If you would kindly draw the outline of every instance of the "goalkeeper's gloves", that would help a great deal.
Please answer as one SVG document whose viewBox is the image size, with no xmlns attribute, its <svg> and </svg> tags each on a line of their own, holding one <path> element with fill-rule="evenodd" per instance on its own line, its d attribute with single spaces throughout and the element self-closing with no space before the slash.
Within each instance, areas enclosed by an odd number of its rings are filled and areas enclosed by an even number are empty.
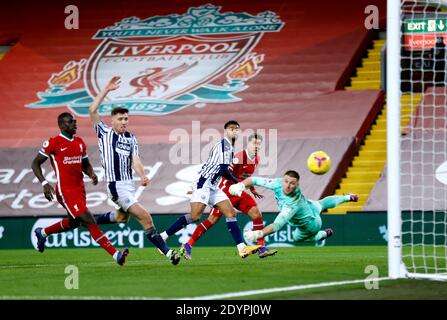
<svg viewBox="0 0 447 320">
<path fill-rule="evenodd" d="M 255 231 L 250 230 L 248 232 L 247 230 L 244 234 L 245 239 L 249 242 L 253 242 L 258 239 L 263 237 L 263 231 L 261 230 L 253 230 Z"/>
<path fill-rule="evenodd" d="M 241 182 L 239 182 L 239 183 L 231 185 L 229 188 L 229 193 L 234 196 L 241 196 L 242 193 L 245 189 L 245 185 Z"/>
</svg>

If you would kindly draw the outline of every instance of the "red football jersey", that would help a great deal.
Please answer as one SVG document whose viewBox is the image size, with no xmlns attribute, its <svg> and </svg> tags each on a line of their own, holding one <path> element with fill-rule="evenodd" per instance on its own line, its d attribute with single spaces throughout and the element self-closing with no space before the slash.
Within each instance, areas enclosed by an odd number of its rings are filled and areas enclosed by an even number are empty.
<svg viewBox="0 0 447 320">
<path fill-rule="evenodd" d="M 39 152 L 41 154 L 50 158 L 52 166 L 55 172 L 58 181 L 57 186 L 60 190 L 67 188 L 84 188 L 82 165 L 82 159 L 87 158 L 86 145 L 82 139 L 78 137 L 74 137 L 70 139 L 61 134 L 51 138 L 43 143 L 43 145 Z"/>
<path fill-rule="evenodd" d="M 249 177 L 253 174 L 256 168 L 260 161 L 260 157 L 258 153 L 254 159 L 249 158 L 246 150 L 244 149 L 234 155 L 232 166 L 232 173 L 238 180 L 240 182 Z M 220 186 L 227 195 L 229 195 L 228 189 L 229 185 L 227 182 L 227 179 L 223 178 Z"/>
</svg>

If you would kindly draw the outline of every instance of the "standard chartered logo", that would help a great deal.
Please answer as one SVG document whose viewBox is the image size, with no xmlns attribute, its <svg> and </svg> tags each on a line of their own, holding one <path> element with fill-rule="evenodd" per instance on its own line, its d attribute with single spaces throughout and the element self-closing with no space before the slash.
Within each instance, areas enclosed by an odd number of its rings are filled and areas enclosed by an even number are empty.
<svg viewBox="0 0 447 320">
<path fill-rule="evenodd" d="M 69 231 L 50 235 L 47 239 L 45 246 L 49 248 L 81 247 L 90 247 L 88 246 L 100 247 L 92 238 L 89 232 L 82 228 L 80 228 Z M 132 230 L 127 224 L 119 224 L 118 226 L 121 230 L 111 230 L 104 232 L 114 246 L 131 246 L 140 248 L 144 248 L 144 242 L 145 236 L 143 230 Z M 32 243 L 35 249 L 37 246 L 37 241 L 33 231 L 39 227 L 44 228 L 61 220 L 57 218 L 44 218 L 42 219 L 38 219 L 32 228 L 30 234 Z"/>
</svg>

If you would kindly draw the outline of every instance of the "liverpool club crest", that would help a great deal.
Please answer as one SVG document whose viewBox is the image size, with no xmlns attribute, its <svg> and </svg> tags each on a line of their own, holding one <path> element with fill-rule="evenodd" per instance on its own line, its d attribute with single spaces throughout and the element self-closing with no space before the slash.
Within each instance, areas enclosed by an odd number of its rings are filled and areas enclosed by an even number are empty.
<svg viewBox="0 0 447 320">
<path fill-rule="evenodd" d="M 202 107 L 209 103 L 226 103 L 240 101 L 236 93 L 248 89 L 247 81 L 258 74 L 262 68 L 263 54 L 254 51 L 265 32 L 279 32 L 284 24 L 275 13 L 269 11 L 260 13 L 254 16 L 246 13 L 220 13 L 221 7 L 209 4 L 192 8 L 184 15 L 155 16 L 142 20 L 136 17 L 126 18 L 112 26 L 99 30 L 92 38 L 101 41 L 89 58 L 78 61 L 69 61 L 60 72 L 50 75 L 48 82 L 49 88 L 44 92 L 38 92 L 39 101 L 26 105 L 31 108 L 42 108 L 66 106 L 79 116 L 87 116 L 89 106 L 98 93 L 114 75 L 123 79 L 119 89 L 110 93 L 99 109 L 100 114 L 107 114 L 117 105 L 126 106 L 132 114 L 151 115 L 163 115 L 172 113 L 192 105 Z"/>
</svg>

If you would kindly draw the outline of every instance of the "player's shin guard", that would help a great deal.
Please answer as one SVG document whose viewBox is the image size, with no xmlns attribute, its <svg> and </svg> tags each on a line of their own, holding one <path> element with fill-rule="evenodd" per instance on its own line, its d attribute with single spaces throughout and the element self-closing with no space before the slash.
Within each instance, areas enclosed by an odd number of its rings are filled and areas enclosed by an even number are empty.
<svg viewBox="0 0 447 320">
<path fill-rule="evenodd" d="M 145 229 L 145 233 L 150 242 L 152 242 L 154 245 L 155 246 L 162 251 L 165 256 L 168 253 L 169 249 L 165 242 L 155 228 L 156 227 L 152 227 L 146 230 Z"/>
<path fill-rule="evenodd" d="M 112 256 L 114 255 L 117 250 L 115 248 L 106 236 L 99 228 L 98 224 L 93 224 L 88 227 L 88 231 L 89 231 L 93 239 L 105 250 Z"/>
<path fill-rule="evenodd" d="M 195 242 L 200 239 L 201 236 L 212 226 L 211 222 L 207 219 L 206 219 L 198 225 L 191 237 L 188 241 L 188 243 L 191 247 L 194 246 Z"/>
<path fill-rule="evenodd" d="M 236 245 L 238 245 L 242 243 L 244 243 L 240 229 L 235 216 L 231 218 L 226 218 L 226 222 L 228 230 L 231 234 L 234 241 Z"/>
<path fill-rule="evenodd" d="M 166 232 L 168 236 L 170 236 L 174 234 L 178 231 L 182 229 L 184 227 L 193 222 L 192 219 L 191 214 L 186 214 L 176 220 L 165 232 Z"/>
<path fill-rule="evenodd" d="M 44 234 L 42 235 L 47 236 L 51 234 L 59 233 L 73 229 L 79 227 L 79 222 L 77 221 L 70 220 L 69 218 L 65 218 L 60 221 L 43 229 Z"/>
<path fill-rule="evenodd" d="M 253 231 L 259 230 L 263 230 L 264 227 L 263 220 L 260 216 L 259 218 L 255 218 L 253 221 Z M 265 244 L 264 237 L 261 238 L 257 240 L 258 245 L 265 246 Z"/>
</svg>

